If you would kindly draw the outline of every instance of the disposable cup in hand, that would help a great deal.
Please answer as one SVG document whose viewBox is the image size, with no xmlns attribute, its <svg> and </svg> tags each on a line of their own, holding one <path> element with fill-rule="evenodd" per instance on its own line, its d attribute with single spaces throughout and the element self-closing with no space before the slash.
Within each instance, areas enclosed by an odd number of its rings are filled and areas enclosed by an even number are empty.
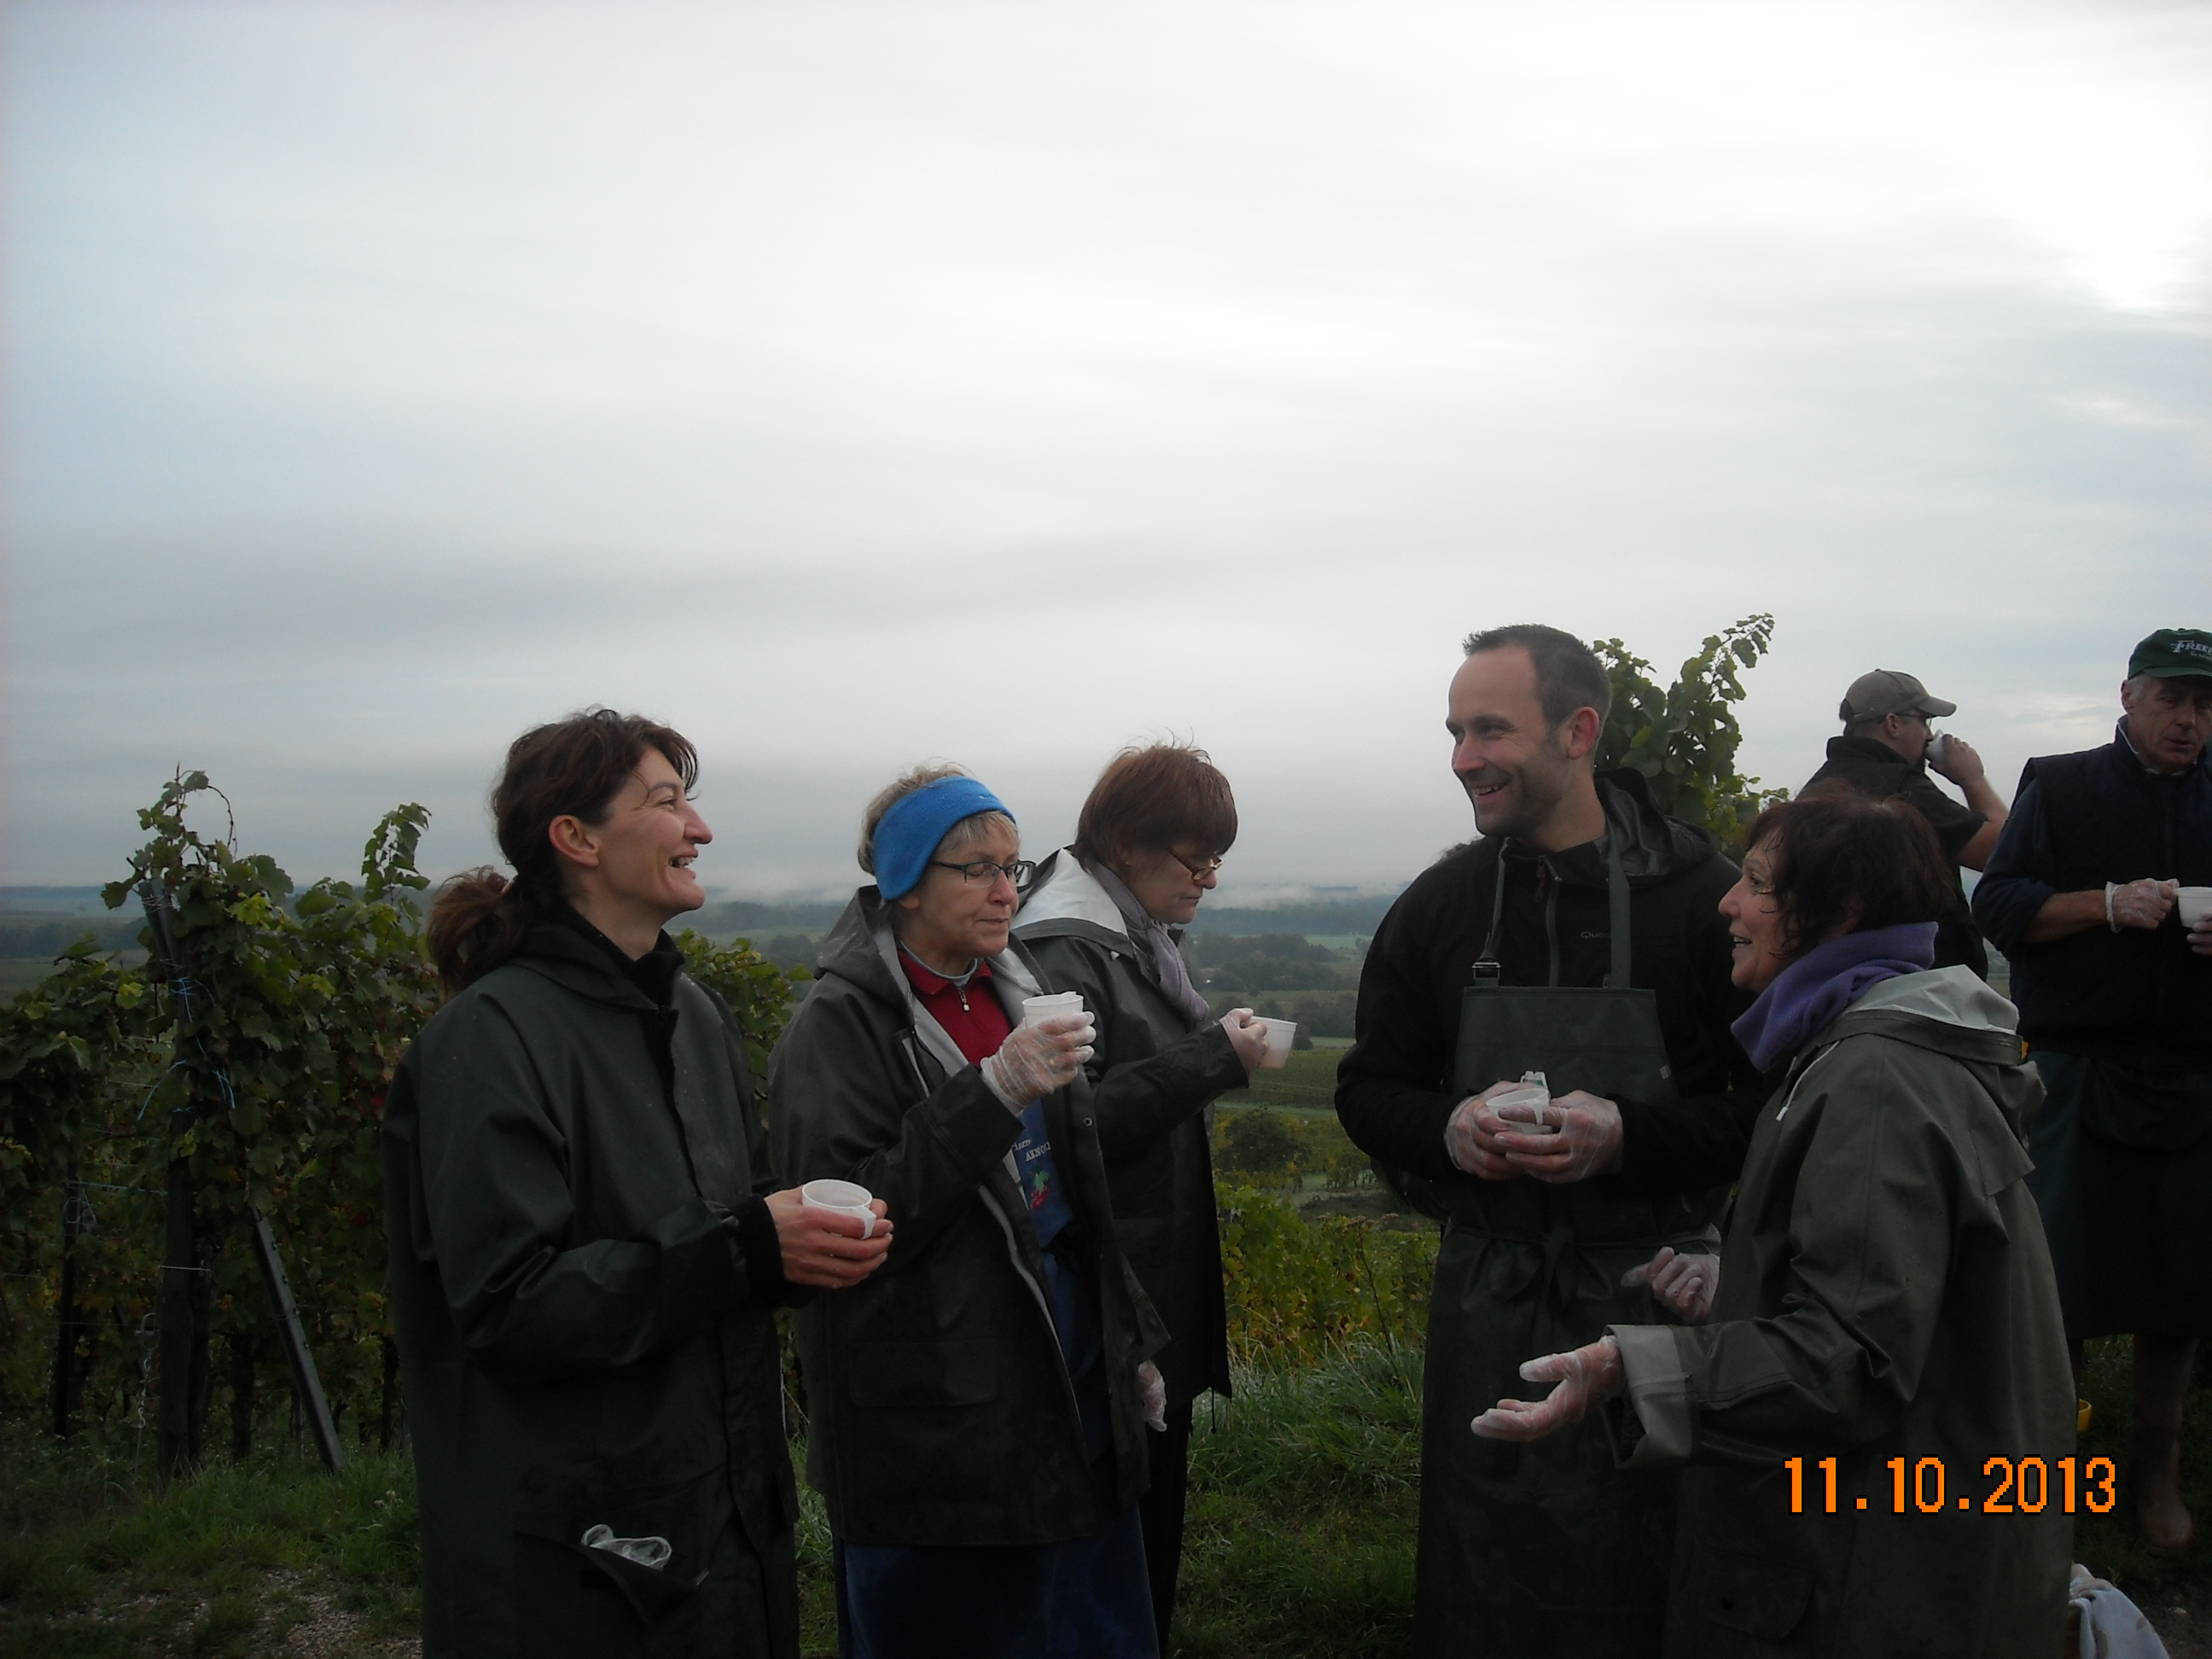
<svg viewBox="0 0 2212 1659">
<path fill-rule="evenodd" d="M 1512 1123 L 1514 1133 L 1557 1134 L 1561 1127 L 1556 1121 L 1546 1122 L 1552 1099 L 1547 1088 L 1539 1085 L 1530 1085 L 1491 1097 L 1487 1103 L 1492 1112 Z M 1505 1108 L 1516 1109 L 1509 1113 Z"/>
<path fill-rule="evenodd" d="M 1297 1022 L 1285 1019 L 1255 1017 L 1255 1023 L 1266 1028 L 1267 1048 L 1260 1066 L 1267 1068 L 1281 1068 L 1285 1066 L 1293 1046 L 1297 1029 Z"/>
<path fill-rule="evenodd" d="M 1023 1000 L 1023 1023 L 1025 1026 L 1039 1024 L 1046 1019 L 1068 1016 L 1081 1016 L 1085 1012 L 1080 992 L 1070 991 L 1027 998 Z"/>
<path fill-rule="evenodd" d="M 2178 890 L 2177 908 L 2183 927 L 2191 931 L 2202 926 L 2209 916 L 2212 916 L 2212 886 L 2181 886 Z"/>
<path fill-rule="evenodd" d="M 872 1196 L 866 1188 L 854 1182 L 823 1178 L 805 1183 L 800 1189 L 804 1206 L 849 1216 L 860 1219 L 864 1224 L 863 1237 L 872 1237 L 875 1217 L 870 1206 Z"/>
<path fill-rule="evenodd" d="M 1938 733 L 1930 738 L 1924 752 L 1925 763 L 1929 767 L 1940 770 L 1945 763 L 1950 739 L 1947 734 Z"/>
</svg>

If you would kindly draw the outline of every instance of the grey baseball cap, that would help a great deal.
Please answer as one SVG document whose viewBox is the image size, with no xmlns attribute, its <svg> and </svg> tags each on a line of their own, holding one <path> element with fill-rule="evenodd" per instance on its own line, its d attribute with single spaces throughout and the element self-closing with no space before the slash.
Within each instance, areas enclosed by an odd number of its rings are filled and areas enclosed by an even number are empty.
<svg viewBox="0 0 2212 1659">
<path fill-rule="evenodd" d="M 1862 675 L 1851 684 L 1839 708 L 1839 718 L 1847 724 L 1916 710 L 1932 717 L 1948 716 L 1956 712 L 1957 704 L 1930 696 L 1917 678 L 1900 671 L 1878 670 Z"/>
</svg>

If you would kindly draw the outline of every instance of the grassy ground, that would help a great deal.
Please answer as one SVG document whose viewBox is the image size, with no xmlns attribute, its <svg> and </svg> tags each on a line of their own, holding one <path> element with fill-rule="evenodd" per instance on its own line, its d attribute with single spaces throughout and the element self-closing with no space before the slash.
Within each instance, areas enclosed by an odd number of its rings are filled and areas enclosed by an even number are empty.
<svg viewBox="0 0 2212 1659">
<path fill-rule="evenodd" d="M 129 1443 L 110 1449 L 82 1438 L 65 1447 L 11 1426 L 0 1454 L 0 1652 L 58 1659 L 125 1659 L 125 1656 L 186 1655 L 206 1659 L 282 1651 L 336 1655 L 382 1652 L 411 1642 L 418 1610 L 418 1559 L 412 1466 L 404 1456 L 362 1455 L 337 1480 L 284 1449 L 238 1467 L 221 1463 L 157 1496 L 148 1490 Z"/>
<path fill-rule="evenodd" d="M 398 1655 L 412 1652 L 418 1563 L 411 1470 L 404 1458 L 363 1455 L 336 1480 L 281 1447 L 240 1469 L 220 1464 L 160 1495 L 148 1491 L 125 1443 L 115 1455 L 82 1439 L 64 1449 L 17 1425 L 0 1434 L 0 1652 L 59 1659 L 120 1659 L 120 1656 Z M 1202 1404 L 1194 1435 L 1191 1509 L 1176 1651 L 1211 1659 L 1337 1659 L 1407 1652 L 1418 1486 L 1419 1354 L 1368 1347 L 1298 1372 L 1248 1373 L 1235 1400 Z M 2098 1413 L 2081 1454 L 2123 1462 L 2119 1505 L 2112 1515 L 2079 1516 L 2074 1556 L 2120 1584 L 2152 1617 L 2177 1659 L 2212 1654 L 2212 1543 L 2164 1558 L 2145 1549 L 2133 1529 L 2124 1474 L 2128 1360 L 2124 1342 L 2093 1344 L 2087 1388 Z M 827 1532 L 818 1500 L 807 1492 L 799 1544 L 807 1650 L 834 1651 Z M 2212 1527 L 2212 1389 L 2191 1396 L 2185 1455 L 2185 1497 Z"/>
<path fill-rule="evenodd" d="M 82 1441 L 64 1449 L 25 1433 L 0 1439 L 0 1652 L 58 1659 L 122 1659 L 122 1656 L 362 1655 L 413 1652 L 418 1564 L 411 1468 L 404 1458 L 364 1455 L 337 1480 L 288 1454 L 266 1455 L 240 1469 L 219 1465 L 156 1496 L 132 1474 L 127 1445 L 118 1459 Z M 1178 1647 L 1197 1656 L 1401 1654 L 1409 1620 L 1418 1451 L 1418 1358 L 1376 1350 L 1300 1374 L 1249 1376 L 1237 1399 L 1200 1408 L 1194 1435 L 1193 1490 Z M 829 1534 L 818 1498 L 803 1487 L 799 1555 L 805 1648 L 811 1655 L 835 1652 Z"/>
</svg>

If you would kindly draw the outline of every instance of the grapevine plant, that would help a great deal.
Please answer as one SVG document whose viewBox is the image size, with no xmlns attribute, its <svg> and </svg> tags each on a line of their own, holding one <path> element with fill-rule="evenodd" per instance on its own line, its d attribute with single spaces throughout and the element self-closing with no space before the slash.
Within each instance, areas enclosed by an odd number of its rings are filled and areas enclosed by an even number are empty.
<svg viewBox="0 0 2212 1659">
<path fill-rule="evenodd" d="M 347 1436 L 390 1440 L 396 1429 L 396 1357 L 384 1284 L 386 1245 L 379 1128 L 392 1070 L 439 1000 L 422 939 L 424 879 L 415 863 L 428 812 L 410 804 L 386 814 L 366 842 L 358 883 L 329 879 L 299 891 L 275 861 L 196 829 L 193 815 L 222 800 L 202 772 L 178 775 L 138 816 L 149 838 L 104 896 L 111 908 L 138 904 L 147 890 L 167 901 L 173 961 L 150 925 L 141 932 L 143 963 L 72 945 L 46 977 L 0 1009 L 0 1415 L 138 1432 L 151 1450 L 160 1382 L 154 1347 L 166 1274 L 190 1275 L 189 1460 L 199 1458 L 215 1408 L 228 1404 L 234 1454 L 249 1450 L 256 1411 L 289 1387 L 272 1314 L 249 1243 L 253 1216 L 268 1218 L 283 1257 L 325 1394 Z M 724 946 L 684 933 L 687 965 L 738 1013 L 758 1079 L 803 972 L 780 971 L 741 942 Z M 190 1192 L 191 1260 L 175 1262 L 165 1235 L 165 1203 L 173 1170 Z"/>
</svg>

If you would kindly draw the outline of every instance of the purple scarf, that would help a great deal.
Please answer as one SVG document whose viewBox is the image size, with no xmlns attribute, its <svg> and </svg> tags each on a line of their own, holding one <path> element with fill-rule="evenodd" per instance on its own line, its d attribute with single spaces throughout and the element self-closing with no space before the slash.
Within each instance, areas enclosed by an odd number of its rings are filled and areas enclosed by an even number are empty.
<svg viewBox="0 0 2212 1659">
<path fill-rule="evenodd" d="M 1193 985 L 1179 948 L 1167 929 L 1146 911 L 1123 882 L 1103 864 L 1085 867 L 1119 909 L 1133 940 L 1148 945 L 1164 996 L 1196 1024 L 1204 1024 L 1212 1018 L 1210 1006 Z"/>
<path fill-rule="evenodd" d="M 1795 1051 L 1875 984 L 1886 979 L 1927 969 L 1932 965 L 1937 923 L 1929 921 L 1850 933 L 1822 943 L 1783 970 L 1731 1028 L 1759 1072 L 1765 1073 L 1779 1060 Z"/>
</svg>

